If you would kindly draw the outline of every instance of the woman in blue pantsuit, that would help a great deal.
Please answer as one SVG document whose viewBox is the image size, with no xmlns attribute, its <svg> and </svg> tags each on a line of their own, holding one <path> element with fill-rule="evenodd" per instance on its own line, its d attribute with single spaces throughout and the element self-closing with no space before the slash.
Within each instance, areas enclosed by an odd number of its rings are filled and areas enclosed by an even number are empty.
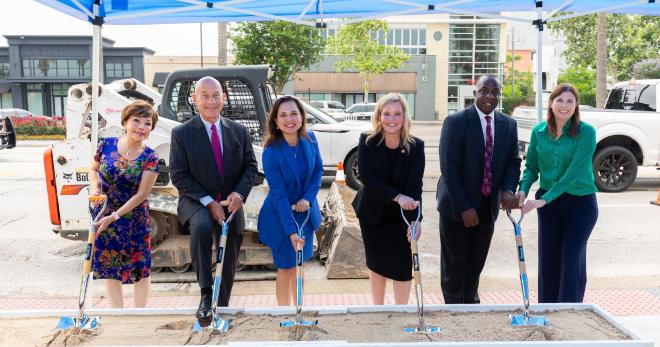
<svg viewBox="0 0 660 347">
<path fill-rule="evenodd" d="M 521 210 L 524 214 L 538 208 L 539 290 L 539 302 L 545 303 L 568 302 L 582 302 L 587 282 L 586 261 L 587 241 L 598 219 L 598 210 L 592 164 L 592 160 L 596 147 L 596 132 L 592 126 L 580 120 L 578 91 L 569 84 L 559 84 L 550 95 L 547 122 L 542 122 L 532 130 L 526 165 L 520 185 L 519 199 L 527 195 L 532 184 L 540 177 L 540 188 L 536 193 L 534 198 L 527 201 Z"/>
<path fill-rule="evenodd" d="M 276 286 L 276 294 L 278 305 L 285 306 L 289 305 L 292 298 L 295 303 L 296 257 L 296 246 L 300 243 L 303 247 L 304 260 L 308 260 L 313 255 L 313 234 L 321 223 L 321 213 L 316 197 L 320 187 L 323 168 L 318 144 L 313 133 L 306 132 L 306 118 L 301 101 L 291 96 L 283 96 L 276 100 L 268 116 L 262 160 L 265 175 L 270 189 L 260 211 L 258 221 L 259 239 L 272 249 L 274 264 L 277 269 Z M 304 229 L 303 238 L 299 239 L 293 217 L 301 225 L 309 209 L 309 220 Z"/>
</svg>

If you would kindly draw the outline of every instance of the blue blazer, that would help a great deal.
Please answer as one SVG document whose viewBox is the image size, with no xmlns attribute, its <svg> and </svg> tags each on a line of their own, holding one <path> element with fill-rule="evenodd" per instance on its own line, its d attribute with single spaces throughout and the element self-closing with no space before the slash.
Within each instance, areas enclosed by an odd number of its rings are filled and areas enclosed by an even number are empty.
<svg viewBox="0 0 660 347">
<path fill-rule="evenodd" d="M 300 140 L 307 163 L 306 175 L 302 177 L 295 169 L 296 165 L 291 156 L 287 154 L 286 149 L 287 143 L 283 140 L 278 141 L 272 145 L 265 148 L 262 155 L 262 160 L 264 171 L 269 188 L 269 192 L 261 208 L 258 219 L 259 240 L 272 248 L 277 248 L 281 242 L 297 231 L 296 227 L 292 219 L 292 213 L 291 206 L 303 198 L 310 202 L 310 223 L 315 231 L 320 225 L 322 220 L 319 205 L 316 198 L 320 189 L 323 170 L 322 161 L 317 141 L 313 133 L 309 132 L 311 140 L 303 136 Z M 293 194 L 295 185 L 303 195 Z"/>
</svg>

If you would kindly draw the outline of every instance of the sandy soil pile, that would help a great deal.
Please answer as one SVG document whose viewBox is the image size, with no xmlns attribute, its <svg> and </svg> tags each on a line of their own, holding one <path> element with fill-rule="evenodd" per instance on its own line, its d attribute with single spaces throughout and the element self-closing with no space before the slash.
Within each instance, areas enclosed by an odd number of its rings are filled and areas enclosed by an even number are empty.
<svg viewBox="0 0 660 347">
<path fill-rule="evenodd" d="M 545 313 L 551 324 L 547 327 L 510 327 L 507 312 L 468 313 L 429 312 L 426 317 L 427 325 L 440 327 L 444 330 L 439 334 L 404 333 L 401 328 L 417 326 L 416 314 L 394 313 L 373 313 L 338 315 L 321 315 L 313 318 L 319 321 L 318 326 L 304 329 L 301 340 L 341 340 L 351 342 L 395 342 L 462 341 L 553 341 L 576 340 L 626 340 L 628 336 L 591 311 L 565 311 Z M 202 344 L 223 344 L 233 341 L 278 341 L 295 340 L 295 334 L 279 329 L 279 322 L 293 317 L 262 315 L 234 315 L 230 330 L 226 334 L 192 333 L 193 317 L 164 315 L 160 316 L 110 316 L 102 317 L 100 328 L 95 335 L 75 335 L 55 329 L 58 318 L 10 319 L 0 320 L 0 346 L 26 346 L 31 345 L 48 346 L 127 345 Z"/>
</svg>

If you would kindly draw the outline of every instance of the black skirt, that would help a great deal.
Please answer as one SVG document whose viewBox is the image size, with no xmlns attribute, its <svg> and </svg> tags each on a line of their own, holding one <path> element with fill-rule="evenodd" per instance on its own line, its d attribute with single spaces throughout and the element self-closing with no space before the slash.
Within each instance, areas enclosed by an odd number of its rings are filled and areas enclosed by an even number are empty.
<svg viewBox="0 0 660 347">
<path fill-rule="evenodd" d="M 364 243 L 366 260 L 367 266 L 370 270 L 387 278 L 398 281 L 410 281 L 412 278 L 412 256 L 410 243 L 407 239 L 407 226 L 403 220 L 397 203 L 387 203 L 384 208 L 381 219 L 375 225 L 367 225 L 360 220 L 361 231 Z"/>
</svg>

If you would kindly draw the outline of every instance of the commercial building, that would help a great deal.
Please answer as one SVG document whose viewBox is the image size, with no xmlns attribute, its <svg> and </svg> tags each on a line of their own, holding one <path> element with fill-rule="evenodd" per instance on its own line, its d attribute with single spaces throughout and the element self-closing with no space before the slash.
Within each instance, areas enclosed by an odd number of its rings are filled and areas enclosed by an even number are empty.
<svg viewBox="0 0 660 347">
<path fill-rule="evenodd" d="M 0 48 L 0 108 L 22 108 L 38 115 L 60 116 L 64 114 L 68 89 L 70 85 L 91 81 L 92 36 L 31 36 L 5 35 L 9 46 Z M 152 50 L 142 47 L 114 47 L 115 41 L 103 38 L 103 70 L 105 82 L 132 77 L 144 82 L 144 58 L 153 54 Z"/>
</svg>

